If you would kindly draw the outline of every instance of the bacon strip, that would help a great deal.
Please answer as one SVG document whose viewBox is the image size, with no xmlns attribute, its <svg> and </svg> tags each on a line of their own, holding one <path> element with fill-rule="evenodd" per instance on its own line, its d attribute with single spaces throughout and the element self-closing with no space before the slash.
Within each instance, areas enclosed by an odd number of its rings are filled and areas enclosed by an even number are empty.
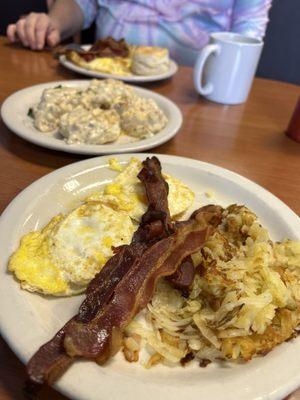
<svg viewBox="0 0 300 400">
<path fill-rule="evenodd" d="M 33 356 L 30 360 L 27 366 L 27 373 L 30 381 L 36 385 L 41 385 L 45 382 L 52 383 L 72 364 L 73 360 L 66 352 L 64 346 L 65 328 L 74 320 L 86 323 L 94 317 L 99 309 L 109 300 L 114 288 L 126 273 L 130 267 L 149 245 L 166 236 L 165 224 L 168 219 L 168 208 L 166 208 L 167 186 L 161 174 L 161 168 L 159 160 L 155 157 L 151 159 L 146 159 L 143 164 L 144 166 L 140 178 L 144 184 L 148 200 L 151 205 L 145 214 L 141 224 L 134 235 L 130 246 L 123 246 L 117 249 L 115 254 L 89 284 L 86 291 L 86 298 L 79 309 L 79 313 L 75 316 L 48 342 L 42 346 Z M 151 179 L 146 184 L 145 180 L 151 175 Z M 31 385 L 27 385 L 28 392 L 31 392 Z M 160 209 L 160 204 L 164 204 L 164 210 Z"/>
<path fill-rule="evenodd" d="M 170 283 L 177 289 L 181 290 L 183 296 L 187 297 L 195 276 L 195 269 L 191 257 L 187 257 L 181 264 L 177 269 L 175 273 L 167 278 Z M 190 220 L 193 219 L 202 218 L 212 226 L 217 227 L 221 223 L 222 217 L 222 209 L 213 205 L 207 205 L 193 212 L 190 218 Z M 184 221 L 176 222 L 175 225 L 178 229 L 181 226 L 189 223 L 189 221 Z"/>
<path fill-rule="evenodd" d="M 183 260 L 183 261 L 180 266 L 179 266 L 175 272 L 175 273 L 168 277 L 168 281 L 172 284 L 172 286 L 181 291 L 184 297 L 188 297 L 189 293 L 189 291 L 194 280 L 195 274 L 195 270 L 193 262 L 191 257 L 190 256 Z"/>
<path fill-rule="evenodd" d="M 155 158 L 145 160 L 143 169 L 139 175 L 145 186 L 149 204 L 148 210 L 143 217 L 140 226 L 134 235 L 131 244 L 116 249 L 116 253 L 87 287 L 86 298 L 82 304 L 77 315 L 70 320 L 50 341 L 41 347 L 28 363 L 27 370 L 30 380 L 37 384 L 52 383 L 68 368 L 76 358 L 81 357 L 94 360 L 101 364 L 116 353 L 120 349 L 122 333 L 125 327 L 138 312 L 145 307 L 152 297 L 157 279 L 174 274 L 184 259 L 200 249 L 212 233 L 222 211 L 221 207 L 213 206 L 209 209 L 200 210 L 192 215 L 191 219 L 175 228 L 170 219 L 167 198 L 167 187 L 161 175 L 160 162 Z"/>
<path fill-rule="evenodd" d="M 142 225 L 148 222 L 150 214 L 152 218 L 163 221 L 167 233 L 171 233 L 175 231 L 171 220 L 169 208 L 168 203 L 168 194 L 169 190 L 167 182 L 162 178 L 161 173 L 161 166 L 159 160 L 155 157 L 150 158 L 152 159 L 147 158 L 144 164 L 145 166 L 138 175 L 138 177 L 143 183 L 145 187 L 147 197 L 148 205 L 148 212 L 145 213 L 142 218 Z"/>
<path fill-rule="evenodd" d="M 145 159 L 143 163 L 144 167 L 138 176 L 144 185 L 148 201 L 148 208 L 142 219 L 140 226 L 134 234 L 130 246 L 123 246 L 116 249 L 117 253 L 121 255 L 118 261 L 114 257 L 108 261 L 101 271 L 89 284 L 86 291 L 87 297 L 80 308 L 76 320 L 83 322 L 87 322 L 93 318 L 96 310 L 103 306 L 112 294 L 112 291 L 138 257 L 152 244 L 168 235 L 168 230 L 172 230 L 167 198 L 168 192 L 168 185 L 164 180 L 161 173 L 161 166 L 159 160 L 155 157 Z"/>
<path fill-rule="evenodd" d="M 138 312 L 145 307 L 152 298 L 156 283 L 159 278 L 173 274 L 184 259 L 191 254 L 199 250 L 213 231 L 212 227 L 206 224 L 200 224 L 196 221 L 192 221 L 189 225 L 184 226 L 174 234 L 159 241 L 145 251 L 137 262 L 132 265 L 130 269 L 117 286 L 108 304 L 99 310 L 95 317 L 88 323 L 84 323 L 73 320 L 66 328 L 64 343 L 65 348 L 68 354 L 73 357 L 81 357 L 92 359 L 101 364 L 118 351 L 121 344 L 122 331 Z"/>
<path fill-rule="evenodd" d="M 89 62 L 96 58 L 109 57 L 109 58 L 120 57 L 124 58 L 129 57 L 129 49 L 128 45 L 124 39 L 116 40 L 110 37 L 105 38 L 97 40 L 89 50 L 82 50 L 76 52 L 81 57 L 86 61 Z M 68 57 L 68 51 L 67 54 Z"/>
</svg>

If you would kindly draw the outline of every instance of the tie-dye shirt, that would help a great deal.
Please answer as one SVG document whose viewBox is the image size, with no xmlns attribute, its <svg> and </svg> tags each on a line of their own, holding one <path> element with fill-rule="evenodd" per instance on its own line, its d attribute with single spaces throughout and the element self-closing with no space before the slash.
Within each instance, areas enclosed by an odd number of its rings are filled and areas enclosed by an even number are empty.
<svg viewBox="0 0 300 400">
<path fill-rule="evenodd" d="M 142 44 L 157 45 L 169 48 L 171 57 L 183 64 L 192 65 L 199 51 L 208 41 L 210 32 L 223 31 L 228 31 L 240 33 L 258 38 L 263 38 L 268 20 L 268 12 L 272 0 L 76 0 L 84 15 L 84 28 L 89 27 L 96 19 L 96 38 L 111 36 L 117 39 L 124 37 L 131 44 Z"/>
</svg>

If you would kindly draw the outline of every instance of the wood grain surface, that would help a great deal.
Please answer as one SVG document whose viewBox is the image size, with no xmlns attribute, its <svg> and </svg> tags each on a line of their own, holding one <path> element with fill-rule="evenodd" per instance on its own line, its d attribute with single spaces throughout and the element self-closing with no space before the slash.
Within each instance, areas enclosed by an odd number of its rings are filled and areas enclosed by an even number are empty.
<svg viewBox="0 0 300 400">
<path fill-rule="evenodd" d="M 244 104 L 236 106 L 219 105 L 201 99 L 193 89 L 192 78 L 192 68 L 180 67 L 178 72 L 172 79 L 143 86 L 166 96 L 176 103 L 183 113 L 184 123 L 178 135 L 167 143 L 151 151 L 156 153 L 178 155 L 213 163 L 241 174 L 263 186 L 282 200 L 296 212 L 300 214 L 300 145 L 286 137 L 284 133 L 300 92 L 299 87 L 289 84 L 261 79 L 255 79 L 248 101 Z M 84 158 L 82 156 L 52 151 L 29 143 L 17 137 L 0 122 L 0 211 L 2 212 L 12 199 L 29 184 L 53 170 Z M 34 84 L 57 80 L 85 78 L 62 68 L 49 52 L 34 52 L 15 46 L 8 45 L 5 38 L 0 38 L 0 102 L 15 91 Z M 22 388 L 25 377 L 24 367 L 0 337 L 0 400 L 16 400 L 23 399 Z M 62 400 L 67 399 L 49 387 L 40 394 L 40 399 Z M 288 400 L 300 400 L 300 390 L 290 396 Z"/>
</svg>

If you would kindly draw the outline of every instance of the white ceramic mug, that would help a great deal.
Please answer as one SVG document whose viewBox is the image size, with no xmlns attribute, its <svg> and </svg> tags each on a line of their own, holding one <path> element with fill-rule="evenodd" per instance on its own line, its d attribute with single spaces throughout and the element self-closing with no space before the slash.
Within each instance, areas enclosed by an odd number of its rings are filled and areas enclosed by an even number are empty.
<svg viewBox="0 0 300 400">
<path fill-rule="evenodd" d="M 194 69 L 194 84 L 198 93 L 215 102 L 226 104 L 239 104 L 245 102 L 249 93 L 263 46 L 263 42 L 261 40 L 234 33 L 222 32 L 210 34 L 210 43 L 203 48 L 196 61 Z"/>
</svg>

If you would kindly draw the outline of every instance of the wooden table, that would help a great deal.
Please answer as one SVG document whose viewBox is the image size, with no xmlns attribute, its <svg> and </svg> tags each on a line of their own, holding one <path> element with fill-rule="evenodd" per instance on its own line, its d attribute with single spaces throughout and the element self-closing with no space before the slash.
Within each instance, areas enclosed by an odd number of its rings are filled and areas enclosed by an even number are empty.
<svg viewBox="0 0 300 400">
<path fill-rule="evenodd" d="M 213 163 L 237 172 L 247 177 L 268 189 L 290 206 L 296 213 L 300 214 L 300 145 L 287 138 L 284 133 L 300 92 L 299 87 L 284 83 L 260 79 L 255 80 L 248 102 L 242 105 L 234 106 L 219 105 L 200 99 L 193 89 L 191 68 L 181 67 L 177 75 L 170 80 L 146 85 L 145 86 L 168 97 L 179 105 L 184 117 L 184 122 L 179 134 L 169 142 L 153 150 L 154 152 L 189 157 Z M 66 154 L 45 149 L 26 142 L 13 134 L 0 122 L 0 208 L 1 212 L 18 193 L 35 180 L 57 168 L 82 159 L 82 156 Z M 0 102 L 15 91 L 34 84 L 55 80 L 81 78 L 79 76 L 66 70 L 47 52 L 34 52 L 7 45 L 5 38 L 0 38 Z M 0 337 L 0 400 L 18 400 L 23 398 L 21 391 L 25 376 L 24 367 Z M 66 398 L 49 388 L 42 392 L 40 399 L 62 400 Z M 289 400 L 300 400 L 300 390 L 289 397 Z"/>
</svg>

